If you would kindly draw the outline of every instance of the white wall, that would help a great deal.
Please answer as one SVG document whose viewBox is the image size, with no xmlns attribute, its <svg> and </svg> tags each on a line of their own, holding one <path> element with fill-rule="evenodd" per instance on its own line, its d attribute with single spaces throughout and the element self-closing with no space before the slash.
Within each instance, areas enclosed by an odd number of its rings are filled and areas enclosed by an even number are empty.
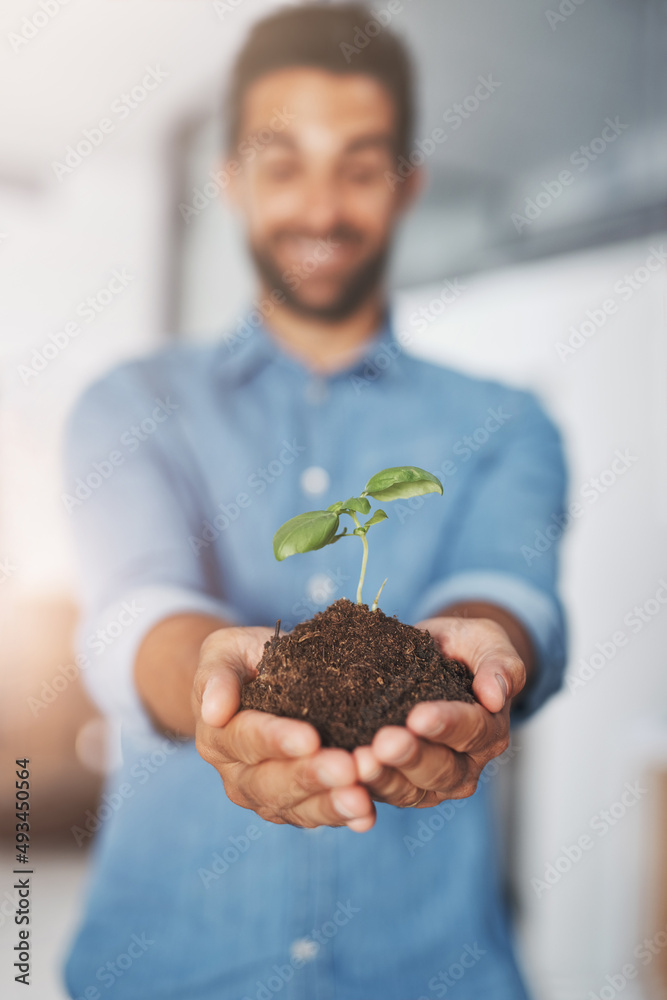
<svg viewBox="0 0 667 1000">
<path fill-rule="evenodd" d="M 632 951 L 646 936 L 642 918 L 649 875 L 645 862 L 650 796 L 644 794 L 606 834 L 594 817 L 619 799 L 626 782 L 644 781 L 646 765 L 665 751 L 647 746 L 647 734 L 655 734 L 658 745 L 667 741 L 667 605 L 648 605 L 648 619 L 635 634 L 625 617 L 656 594 L 660 579 L 667 580 L 667 403 L 665 319 L 666 265 L 654 273 L 638 270 L 637 279 L 650 278 L 630 295 L 625 276 L 643 267 L 653 248 L 667 252 L 666 236 L 490 273 L 467 281 L 467 290 L 413 345 L 418 353 L 471 371 L 537 389 L 565 432 L 571 471 L 571 498 L 582 503 L 583 513 L 571 525 L 564 548 L 563 589 L 571 627 L 570 678 L 620 629 L 628 640 L 584 685 L 566 689 L 515 736 L 521 749 L 516 803 L 519 811 L 512 880 L 521 906 L 521 936 L 525 960 L 540 1000 L 588 998 L 590 989 L 597 993 L 625 962 L 641 964 Z M 561 361 L 555 347 L 609 298 L 619 309 L 578 350 Z M 592 847 L 546 891 L 530 883 L 585 833 Z M 618 448 L 637 459 L 594 503 L 580 493 L 611 464 Z M 433 287 L 401 300 L 401 329 L 411 329 L 409 316 L 420 303 L 433 301 L 439 290 Z M 635 984 L 628 984 L 623 997 L 641 996 Z"/>
</svg>

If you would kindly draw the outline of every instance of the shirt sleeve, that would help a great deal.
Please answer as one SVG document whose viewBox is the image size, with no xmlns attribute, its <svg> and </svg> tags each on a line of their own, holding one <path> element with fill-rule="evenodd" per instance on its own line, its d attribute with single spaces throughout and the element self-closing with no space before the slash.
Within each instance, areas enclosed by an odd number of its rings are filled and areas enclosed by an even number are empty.
<svg viewBox="0 0 667 1000">
<path fill-rule="evenodd" d="M 136 690 L 133 674 L 137 651 L 145 636 L 159 621 L 182 612 L 206 613 L 233 622 L 239 620 L 232 603 L 224 598 L 213 561 L 191 541 L 202 533 L 196 474 L 187 475 L 179 454 L 179 401 L 168 395 L 156 395 L 145 383 L 140 364 L 123 365 L 85 392 L 70 418 L 65 440 L 65 467 L 62 500 L 72 524 L 81 578 L 82 613 L 77 639 L 82 678 L 97 706 L 125 728 L 148 735 L 154 730 Z"/>
<path fill-rule="evenodd" d="M 494 448 L 481 457 L 466 498 L 466 508 L 445 541 L 442 562 L 446 569 L 423 594 L 415 610 L 415 620 L 426 619 L 451 604 L 467 600 L 485 601 L 506 609 L 522 623 L 531 638 L 536 656 L 535 674 L 527 688 L 512 702 L 512 722 L 524 721 L 561 687 L 566 660 L 566 629 L 562 605 L 557 594 L 558 556 L 559 540 L 566 524 L 565 505 L 567 478 L 561 437 L 532 394 L 518 393 L 510 408 L 513 416 Z"/>
</svg>

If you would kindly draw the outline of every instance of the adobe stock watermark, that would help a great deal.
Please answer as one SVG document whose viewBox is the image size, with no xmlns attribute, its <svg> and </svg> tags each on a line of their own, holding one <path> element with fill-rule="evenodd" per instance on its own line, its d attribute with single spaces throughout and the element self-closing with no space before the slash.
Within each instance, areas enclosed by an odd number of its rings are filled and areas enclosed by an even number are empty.
<svg viewBox="0 0 667 1000">
<path fill-rule="evenodd" d="M 286 297 L 283 291 L 275 288 L 266 296 L 256 301 L 248 314 L 237 317 L 234 329 L 222 338 L 228 350 L 232 353 L 255 333 L 275 311 L 276 307 L 286 302 Z M 317 271 L 320 266 L 329 260 L 332 254 L 341 244 L 331 236 L 316 239 L 313 251 L 304 256 L 300 263 L 293 264 L 282 273 L 281 280 L 292 292 L 297 291 L 305 280 Z"/>
<path fill-rule="evenodd" d="M 567 686 L 570 692 L 575 695 L 589 684 L 615 657 L 618 651 L 626 646 L 630 638 L 640 632 L 660 614 L 667 605 L 667 581 L 664 577 L 659 580 L 655 593 L 641 604 L 637 604 L 623 617 L 623 623 L 629 631 L 617 629 L 607 638 L 595 644 L 595 651 L 586 658 L 582 657 L 578 661 L 576 671 L 570 673 L 566 679 Z"/>
<path fill-rule="evenodd" d="M 449 132 L 440 127 L 436 127 L 426 136 L 416 140 L 414 147 L 407 157 L 403 155 L 398 156 L 395 170 L 385 172 L 385 179 L 393 192 L 399 184 L 405 182 L 435 152 L 438 147 L 446 142 L 451 132 L 455 132 L 503 85 L 490 74 L 486 76 L 479 76 L 475 89 L 461 101 L 453 104 L 444 111 L 441 119 L 449 127 Z"/>
<path fill-rule="evenodd" d="M 290 614 L 294 616 L 294 620 L 283 619 L 282 624 L 282 631 L 287 632 L 292 630 L 296 624 L 311 617 L 334 599 L 335 595 L 340 593 L 343 587 L 350 579 L 349 574 L 344 573 L 340 567 L 333 569 L 328 569 L 324 572 L 316 574 L 308 580 L 306 596 L 299 599 L 290 607 Z"/>
<path fill-rule="evenodd" d="M 400 356 L 413 344 L 416 336 L 422 333 L 468 290 L 468 286 L 458 278 L 446 280 L 438 293 L 426 303 L 410 314 L 407 329 L 397 330 L 393 339 L 368 353 L 362 359 L 363 368 L 349 374 L 348 378 L 357 396 L 380 376 Z"/>
<path fill-rule="evenodd" d="M 283 292 L 278 289 L 273 289 L 267 296 L 255 301 L 250 312 L 242 316 L 238 316 L 233 330 L 223 335 L 223 341 L 227 350 L 232 354 L 244 342 L 248 340 L 254 333 L 264 325 L 266 320 L 274 313 L 277 306 L 285 303 L 286 298 Z"/>
<path fill-rule="evenodd" d="M 427 982 L 427 988 L 432 995 L 437 998 L 442 998 L 447 996 L 450 990 L 454 988 L 464 977 L 467 971 L 475 966 L 488 953 L 476 941 L 471 944 L 465 944 L 457 961 L 452 962 L 445 970 L 440 970 Z M 432 997 L 420 996 L 417 1000 L 432 1000 Z"/>
<path fill-rule="evenodd" d="M 236 11 L 245 0 L 213 0 L 213 8 L 219 20 L 224 20 L 227 15 Z"/>
<path fill-rule="evenodd" d="M 123 782 L 111 791 L 102 793 L 99 805 L 94 811 L 87 809 L 84 813 L 85 820 L 83 826 L 73 825 L 70 830 L 76 845 L 80 847 L 100 830 L 103 824 L 119 811 L 127 800 L 133 798 L 137 792 L 137 786 L 144 786 L 187 741 L 183 738 L 179 740 L 163 739 L 160 746 L 134 763 L 131 768 L 129 774 L 132 780 Z"/>
<path fill-rule="evenodd" d="M 136 961 L 142 958 L 145 954 L 156 942 L 145 933 L 133 933 L 130 937 L 125 951 L 119 954 L 99 967 L 96 971 L 95 976 L 96 981 L 107 990 L 111 989 L 127 972 Z M 101 1000 L 103 995 L 97 985 L 91 984 L 73 1000 Z"/>
<path fill-rule="evenodd" d="M 210 868 L 198 868 L 197 873 L 205 889 L 209 888 L 212 883 L 217 881 L 249 851 L 252 843 L 257 841 L 262 835 L 261 830 L 256 826 L 251 824 L 246 827 L 245 832 L 236 836 L 231 835 L 227 837 L 228 845 L 221 849 L 221 852 L 215 852 L 211 859 Z"/>
<path fill-rule="evenodd" d="M 536 530 L 531 545 L 521 545 L 521 554 L 528 565 L 552 548 L 554 543 L 559 540 L 570 523 L 582 517 L 587 507 L 593 506 L 604 495 L 635 465 L 639 458 L 627 448 L 623 450 L 617 448 L 610 464 L 597 475 L 585 481 L 578 490 L 586 504 L 575 501 L 570 502 L 564 512 L 552 514 L 548 525 Z"/>
<path fill-rule="evenodd" d="M 233 177 L 241 173 L 245 164 L 252 162 L 263 149 L 270 145 L 276 134 L 285 130 L 290 123 L 294 121 L 296 114 L 284 108 L 274 110 L 267 126 L 261 128 L 255 133 L 248 135 L 237 144 L 234 157 L 227 158 L 223 167 L 208 174 L 210 180 L 201 186 L 196 186 L 192 191 L 190 203 L 179 203 L 179 212 L 186 225 L 201 214 L 211 202 L 215 202 L 230 183 Z"/>
<path fill-rule="evenodd" d="M 168 396 L 163 400 L 157 396 L 154 400 L 155 405 L 149 414 L 137 423 L 130 426 L 119 437 L 118 448 L 112 449 L 106 456 L 94 462 L 89 472 L 75 479 L 72 493 L 63 492 L 60 499 L 69 515 L 94 495 L 114 474 L 116 469 L 124 465 L 128 456 L 134 454 L 180 406 Z"/>
<path fill-rule="evenodd" d="M 577 174 L 566 168 L 559 172 L 556 178 L 543 181 L 540 190 L 531 198 L 525 198 L 523 213 L 514 211 L 509 218 L 518 233 L 536 221 L 574 182 L 579 174 L 585 172 L 629 127 L 617 115 L 614 119 L 605 117 L 600 135 L 595 137 L 586 144 L 582 145 L 572 152 L 569 158 L 570 164 L 576 168 Z"/>
<path fill-rule="evenodd" d="M 320 949 L 328 944 L 361 910 L 348 899 L 345 903 L 338 899 L 336 908 L 331 918 L 296 942 L 291 951 L 289 962 L 282 965 L 274 964 L 272 968 L 272 974 L 265 979 L 256 981 L 257 988 L 252 997 L 247 994 L 241 1000 L 270 1000 L 282 991 L 287 983 L 294 977 L 295 972 L 302 968 L 308 959 L 316 956 Z"/>
<path fill-rule="evenodd" d="M 564 23 L 586 0 L 561 0 L 561 1 L 556 11 L 549 9 L 545 11 L 545 16 L 550 26 L 552 31 L 555 31 L 559 24 Z"/>
<path fill-rule="evenodd" d="M 500 405 L 496 408 L 488 408 L 486 418 L 472 431 L 456 441 L 452 447 L 453 453 L 461 459 L 459 464 L 451 458 L 445 459 L 438 468 L 430 470 L 436 476 L 443 479 L 454 476 L 458 471 L 459 465 L 470 460 L 474 454 L 480 451 L 489 441 L 513 416 Z M 393 510 L 402 524 L 423 506 L 425 498 L 420 496 L 410 498 L 406 503 L 395 503 Z"/>
<path fill-rule="evenodd" d="M 637 978 L 641 970 L 635 962 L 626 962 L 617 973 L 605 975 L 605 983 L 597 992 L 590 991 L 586 1000 L 613 1000 L 624 991 L 629 982 Z M 632 955 L 645 967 L 651 964 L 655 958 L 661 954 L 667 946 L 667 924 L 650 937 L 645 937 L 642 942 L 636 945 Z"/>
<path fill-rule="evenodd" d="M 460 280 L 462 279 L 455 278 L 446 280 L 438 293 L 431 298 L 428 302 L 412 312 L 408 318 L 408 323 L 416 334 L 422 334 L 441 316 L 446 313 L 447 309 L 457 301 L 470 288 Z"/>
<path fill-rule="evenodd" d="M 393 19 L 404 11 L 404 5 L 402 0 L 389 0 L 386 6 L 377 10 L 369 11 L 369 19 L 362 25 L 356 26 L 353 32 L 352 39 L 348 42 L 339 42 L 339 48 L 349 66 L 354 56 L 359 55 L 384 29 L 390 25 Z M 406 0 L 409 4 L 410 0 Z"/>
<path fill-rule="evenodd" d="M 249 492 L 240 491 L 231 502 L 217 504 L 217 514 L 202 521 L 201 534 L 188 536 L 188 542 L 193 552 L 198 556 L 202 549 L 206 549 L 241 516 L 242 511 L 250 507 L 254 498 L 264 493 L 268 487 L 283 475 L 286 468 L 293 464 L 306 449 L 295 438 L 290 441 L 283 439 L 281 449 L 277 456 L 267 463 L 267 467 L 259 467 L 247 477 L 246 485 Z"/>
<path fill-rule="evenodd" d="M 648 792 L 647 788 L 643 787 L 639 780 L 632 783 L 626 782 L 620 795 L 605 809 L 599 810 L 591 819 L 588 825 L 592 833 L 582 833 L 573 843 L 561 846 L 561 852 L 553 861 L 546 863 L 542 877 L 531 877 L 530 883 L 538 899 L 560 882 L 564 875 L 571 871 L 573 867 L 580 863 L 586 853 L 590 852 L 628 813 Z"/>
<path fill-rule="evenodd" d="M 5 556 L 0 559 L 0 584 L 1 584 L 9 580 L 17 571 L 18 567 L 9 556 Z"/>
<path fill-rule="evenodd" d="M 610 296 L 597 306 L 586 311 L 586 317 L 578 326 L 569 325 L 570 336 L 566 340 L 555 343 L 555 351 L 564 364 L 604 327 L 610 317 L 617 314 L 621 305 L 629 301 L 650 281 L 654 274 L 660 272 L 667 261 L 667 254 L 663 244 L 659 247 L 652 247 L 643 264 L 636 268 L 631 272 L 627 272 L 612 285 L 615 296 Z"/>
<path fill-rule="evenodd" d="M 73 320 L 68 322 L 59 330 L 49 335 L 46 342 L 40 347 L 31 349 L 31 360 L 25 364 L 18 365 L 16 370 L 23 384 L 27 385 L 41 374 L 84 330 L 78 321 Z M 108 282 L 94 293 L 81 300 L 74 308 L 73 313 L 89 326 L 113 303 L 124 293 L 128 286 L 136 277 L 124 268 L 114 270 Z"/>
<path fill-rule="evenodd" d="M 412 835 L 406 835 L 402 838 L 408 854 L 413 857 L 436 837 L 445 827 L 469 801 L 472 797 L 445 800 L 436 806 L 420 811 L 420 816 L 415 825 Z M 478 784 L 486 784 L 496 776 L 502 767 L 520 751 L 521 747 L 511 744 L 503 753 L 489 761 L 480 774 Z"/>
<path fill-rule="evenodd" d="M 76 654 L 73 661 L 62 665 L 51 679 L 42 681 L 40 691 L 40 697 L 28 696 L 27 704 L 35 718 L 51 704 L 78 679 L 81 672 L 86 670 L 92 665 L 93 661 L 88 653 L 83 651 Z M 84 637 L 83 646 L 98 656 L 102 654 L 141 617 L 145 609 L 137 605 L 136 601 L 122 601 L 117 607 L 113 618 Z"/>
<path fill-rule="evenodd" d="M 103 144 L 109 135 L 115 132 L 119 123 L 123 122 L 148 99 L 150 95 L 168 78 L 169 73 L 158 66 L 146 66 L 146 72 L 140 82 L 114 100 L 110 107 L 110 115 L 104 116 L 92 128 L 84 129 L 80 138 L 66 147 L 62 160 L 52 160 L 51 167 L 59 183 L 69 176 Z"/>
<path fill-rule="evenodd" d="M 63 7 L 68 5 L 71 0 L 40 0 L 39 8 L 30 15 L 26 15 L 22 19 L 20 28 L 7 34 L 7 40 L 15 53 L 20 52 L 58 15 Z"/>
</svg>

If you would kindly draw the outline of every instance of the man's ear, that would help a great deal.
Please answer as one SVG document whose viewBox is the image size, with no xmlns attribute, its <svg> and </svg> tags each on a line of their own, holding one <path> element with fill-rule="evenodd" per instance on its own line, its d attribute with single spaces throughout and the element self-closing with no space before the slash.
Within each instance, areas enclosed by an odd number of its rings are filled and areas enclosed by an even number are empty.
<svg viewBox="0 0 667 1000">
<path fill-rule="evenodd" d="M 420 167 L 415 167 L 400 186 L 398 190 L 398 196 L 397 209 L 399 213 L 403 213 L 412 207 L 412 206 L 421 194 L 424 188 L 426 179 L 425 171 Z"/>
</svg>

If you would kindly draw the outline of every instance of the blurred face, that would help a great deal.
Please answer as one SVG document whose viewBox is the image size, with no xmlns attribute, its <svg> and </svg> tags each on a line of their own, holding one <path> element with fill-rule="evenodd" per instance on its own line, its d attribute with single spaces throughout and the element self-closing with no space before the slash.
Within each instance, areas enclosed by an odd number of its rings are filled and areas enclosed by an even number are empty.
<svg viewBox="0 0 667 1000">
<path fill-rule="evenodd" d="M 244 216 L 250 250 L 266 288 L 281 290 L 291 308 L 301 314 L 335 321 L 350 315 L 380 286 L 394 225 L 414 185 L 414 179 L 395 185 L 385 175 L 395 170 L 395 110 L 390 96 L 381 84 L 366 75 L 340 75 L 302 67 L 282 70 L 258 79 L 246 92 L 237 146 L 230 157 L 241 165 L 231 184 L 231 195 Z"/>
</svg>

